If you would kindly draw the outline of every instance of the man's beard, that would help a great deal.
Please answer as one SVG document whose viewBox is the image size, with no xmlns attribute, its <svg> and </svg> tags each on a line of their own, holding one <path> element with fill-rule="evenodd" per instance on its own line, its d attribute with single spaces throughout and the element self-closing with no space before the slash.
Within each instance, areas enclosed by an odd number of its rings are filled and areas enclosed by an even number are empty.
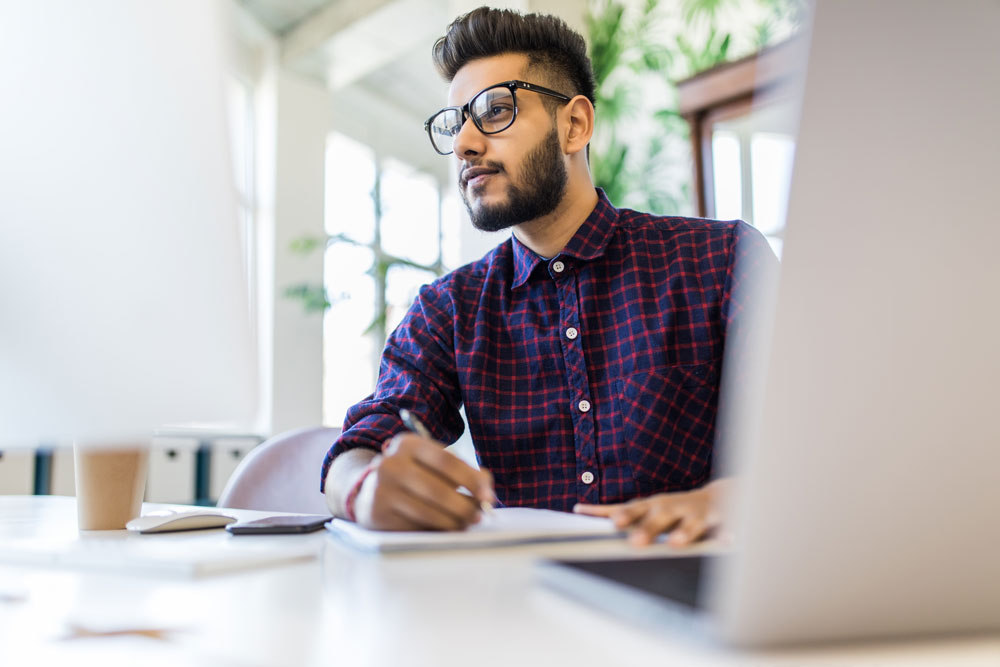
<svg viewBox="0 0 1000 667">
<path fill-rule="evenodd" d="M 520 187 L 512 183 L 507 184 L 507 202 L 494 205 L 480 204 L 475 210 L 471 204 L 466 189 L 460 186 L 460 190 L 474 226 L 480 230 L 490 232 L 499 231 L 521 223 L 533 220 L 550 213 L 559 205 L 565 193 L 568 177 L 557 132 L 554 128 L 524 159 L 521 179 L 525 185 Z M 487 166 L 501 170 L 503 166 L 488 161 Z"/>
</svg>

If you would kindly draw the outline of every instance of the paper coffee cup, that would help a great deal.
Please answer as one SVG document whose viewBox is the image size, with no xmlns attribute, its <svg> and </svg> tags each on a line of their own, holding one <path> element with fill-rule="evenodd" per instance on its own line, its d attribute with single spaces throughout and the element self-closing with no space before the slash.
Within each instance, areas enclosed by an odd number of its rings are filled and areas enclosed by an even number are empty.
<svg viewBox="0 0 1000 667">
<path fill-rule="evenodd" d="M 124 530 L 126 522 L 140 515 L 147 473 L 149 452 L 148 447 L 116 448 L 94 448 L 78 444 L 74 446 L 75 477 L 79 530 Z"/>
</svg>

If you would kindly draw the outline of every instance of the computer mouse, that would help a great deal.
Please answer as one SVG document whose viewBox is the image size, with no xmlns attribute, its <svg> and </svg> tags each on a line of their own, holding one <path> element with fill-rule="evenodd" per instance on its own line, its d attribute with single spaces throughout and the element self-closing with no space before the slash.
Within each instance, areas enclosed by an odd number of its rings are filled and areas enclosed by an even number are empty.
<svg viewBox="0 0 1000 667">
<path fill-rule="evenodd" d="M 157 510 L 133 519 L 125 525 L 128 530 L 144 534 L 151 533 L 168 532 L 220 528 L 237 521 L 236 517 L 211 510 L 188 510 L 184 511 L 164 510 Z"/>
</svg>

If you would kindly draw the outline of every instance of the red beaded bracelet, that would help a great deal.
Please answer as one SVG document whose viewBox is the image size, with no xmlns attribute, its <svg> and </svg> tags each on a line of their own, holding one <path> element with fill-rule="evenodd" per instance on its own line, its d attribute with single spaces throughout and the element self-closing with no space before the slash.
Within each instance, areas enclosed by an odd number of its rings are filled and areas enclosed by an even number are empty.
<svg viewBox="0 0 1000 667">
<path fill-rule="evenodd" d="M 351 488 L 346 496 L 344 504 L 345 515 L 348 520 L 356 523 L 356 518 L 354 508 L 355 502 L 363 484 L 369 475 L 377 469 L 377 460 L 374 460 L 367 465 L 365 469 Z"/>
</svg>

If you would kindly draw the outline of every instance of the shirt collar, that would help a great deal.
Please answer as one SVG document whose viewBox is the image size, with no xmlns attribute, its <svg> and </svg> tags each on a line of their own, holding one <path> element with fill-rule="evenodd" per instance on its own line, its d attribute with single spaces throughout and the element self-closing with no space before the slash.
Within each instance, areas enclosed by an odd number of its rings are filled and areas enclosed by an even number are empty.
<svg viewBox="0 0 1000 667">
<path fill-rule="evenodd" d="M 578 229 L 562 251 L 552 258 L 573 258 L 583 261 L 588 261 L 603 255 L 613 233 L 619 211 L 612 206 L 602 189 L 597 188 L 598 201 L 595 207 Z M 538 265 L 546 260 L 524 245 L 513 234 L 511 238 L 513 247 L 514 275 L 511 288 L 515 289 L 525 283 Z"/>
</svg>

